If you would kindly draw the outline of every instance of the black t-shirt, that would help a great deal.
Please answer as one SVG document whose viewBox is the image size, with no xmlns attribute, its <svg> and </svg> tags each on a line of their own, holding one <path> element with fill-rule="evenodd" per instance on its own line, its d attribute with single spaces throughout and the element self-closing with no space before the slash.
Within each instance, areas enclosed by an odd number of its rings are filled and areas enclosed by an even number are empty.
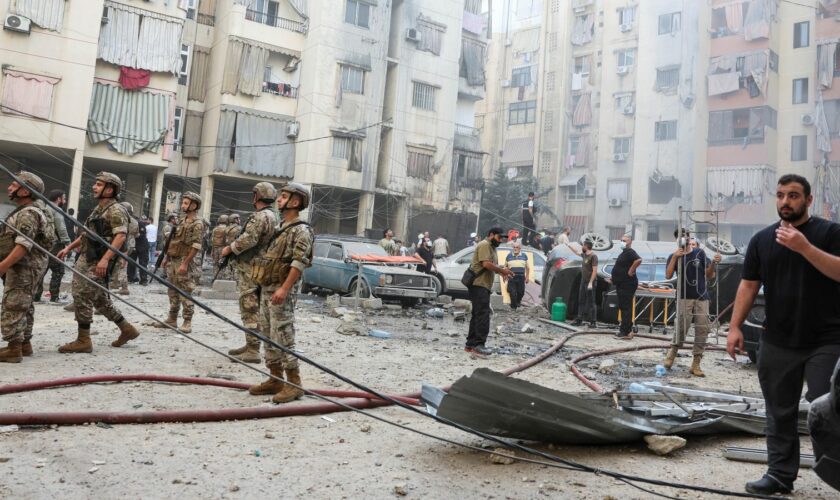
<svg viewBox="0 0 840 500">
<path fill-rule="evenodd" d="M 417 268 L 418 271 L 427 273 L 431 273 L 433 260 L 434 258 L 432 251 L 424 246 L 417 247 L 417 255 L 425 261 L 425 265 L 418 265 Z"/>
<path fill-rule="evenodd" d="M 548 235 L 546 235 L 540 240 L 540 244 L 543 252 L 547 254 L 550 253 L 553 248 L 554 244 L 554 238 Z"/>
<path fill-rule="evenodd" d="M 135 240 L 135 248 L 139 250 L 142 249 L 148 249 L 149 245 L 146 235 L 146 231 L 147 223 L 141 221 L 138 223 L 139 227 L 138 235 Z"/>
<path fill-rule="evenodd" d="M 631 277 L 627 275 L 632 263 L 641 258 L 633 248 L 625 248 L 617 258 L 614 264 L 611 275 L 612 282 L 618 287 L 625 285 L 634 287 L 638 285 L 638 278 L 635 276 Z"/>
<path fill-rule="evenodd" d="M 534 220 L 529 208 L 534 210 L 535 213 L 536 209 L 536 204 L 534 200 L 525 200 L 522 205 L 522 213 L 523 223 L 527 225 L 533 225 Z"/>
<path fill-rule="evenodd" d="M 752 237 L 745 256 L 742 279 L 763 282 L 766 316 L 762 340 L 774 345 L 793 348 L 805 348 L 831 344 L 840 344 L 840 284 L 820 272 L 801 255 L 776 242 L 776 231 L 781 224 L 777 223 L 762 230 Z M 812 216 L 808 221 L 797 227 L 812 245 L 834 256 L 840 256 L 840 224 Z"/>
<path fill-rule="evenodd" d="M 677 263 L 675 268 L 682 280 L 681 296 L 686 299 L 699 300 L 709 300 L 706 279 L 706 269 L 710 262 L 704 251 L 698 248 L 696 248 L 687 254 L 677 259 Z M 670 254 L 666 262 L 670 262 L 675 254 Z"/>
</svg>

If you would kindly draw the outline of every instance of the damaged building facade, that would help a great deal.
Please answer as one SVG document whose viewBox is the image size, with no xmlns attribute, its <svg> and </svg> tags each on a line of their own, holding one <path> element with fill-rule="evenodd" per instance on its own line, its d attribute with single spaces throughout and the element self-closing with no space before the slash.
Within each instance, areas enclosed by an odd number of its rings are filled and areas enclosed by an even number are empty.
<svg viewBox="0 0 840 500">
<path fill-rule="evenodd" d="M 840 36 L 840 1 L 821 0 L 816 8 L 771 0 L 688 2 L 621 0 L 508 0 L 494 3 L 488 72 L 498 77 L 488 85 L 487 99 L 480 103 L 477 120 L 484 123 L 484 148 L 489 152 L 487 172 L 506 167 L 509 176 L 534 175 L 550 192 L 543 200 L 560 219 L 541 217 L 538 226 L 571 225 L 574 237 L 592 230 L 614 239 L 631 230 L 639 238 L 653 240 L 669 239 L 676 223 L 678 206 L 695 210 L 720 210 L 720 235 L 740 246 L 775 217 L 774 198 L 775 179 L 786 173 L 805 174 L 815 185 L 815 213 L 836 220 L 840 189 L 836 118 L 837 86 L 831 84 L 840 60 L 836 45 Z"/>
<path fill-rule="evenodd" d="M 7 7 L 13 24 L 0 32 L 0 55 L 3 65 L 0 151 L 5 164 L 43 174 L 48 188 L 66 188 L 71 206 L 84 215 L 92 206 L 87 186 L 95 172 L 108 168 L 126 180 L 127 200 L 157 219 L 177 206 L 178 197 L 185 189 L 201 192 L 204 214 L 211 221 L 228 210 L 251 211 L 251 186 L 263 179 L 280 185 L 291 180 L 312 185 L 313 201 L 308 216 L 318 231 L 361 235 L 392 227 L 400 235 L 410 230 L 439 228 L 454 242 L 474 227 L 480 201 L 484 160 L 473 107 L 484 95 L 485 24 L 480 1 L 406 1 L 343 0 L 330 9 L 308 0 L 183 0 L 175 2 L 105 1 L 82 5 L 60 0 L 20 0 Z"/>
</svg>

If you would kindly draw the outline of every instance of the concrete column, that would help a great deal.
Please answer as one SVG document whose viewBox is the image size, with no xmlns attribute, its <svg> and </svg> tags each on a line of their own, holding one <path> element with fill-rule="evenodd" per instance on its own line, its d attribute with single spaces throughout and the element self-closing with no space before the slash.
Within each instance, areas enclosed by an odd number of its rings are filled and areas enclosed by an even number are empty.
<svg viewBox="0 0 840 500">
<path fill-rule="evenodd" d="M 78 217 L 80 194 L 82 187 L 83 157 L 84 158 L 83 150 L 79 149 L 76 149 L 74 154 L 73 163 L 71 174 L 70 184 L 68 192 L 68 200 L 67 209 L 72 208 Z"/>
<path fill-rule="evenodd" d="M 209 222 L 211 213 L 213 191 L 215 182 L 215 178 L 209 175 L 201 177 L 200 195 L 202 199 L 201 216 Z"/>
<path fill-rule="evenodd" d="M 154 219 L 154 222 L 160 226 L 160 222 L 161 216 L 160 217 L 164 179 L 164 169 L 157 169 L 154 174 L 152 183 L 150 211 L 149 216 Z"/>
<path fill-rule="evenodd" d="M 396 235 L 400 235 L 402 240 L 410 243 L 411 239 L 406 237 L 407 227 L 407 211 L 406 207 L 408 202 L 406 198 L 395 198 L 398 200 L 393 221 L 393 229 Z"/>
<path fill-rule="evenodd" d="M 373 223 L 374 203 L 375 197 L 374 193 L 361 193 L 359 199 L 359 207 L 356 231 L 357 236 L 364 236 L 366 229 L 371 228 Z"/>
<path fill-rule="evenodd" d="M 124 189 L 125 191 L 124 200 L 129 202 L 134 208 L 134 215 L 138 217 L 142 215 L 141 213 L 143 197 L 145 196 L 145 176 L 140 174 L 127 174 L 124 179 Z"/>
</svg>

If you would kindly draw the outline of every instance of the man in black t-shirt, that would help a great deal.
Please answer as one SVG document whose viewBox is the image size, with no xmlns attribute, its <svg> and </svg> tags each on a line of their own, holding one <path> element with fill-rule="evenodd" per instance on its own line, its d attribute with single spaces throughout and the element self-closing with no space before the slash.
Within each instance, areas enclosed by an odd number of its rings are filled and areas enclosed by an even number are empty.
<svg viewBox="0 0 840 500">
<path fill-rule="evenodd" d="M 638 286 L 638 279 L 635 271 L 642 262 L 641 256 L 631 248 L 632 238 L 626 235 L 621 238 L 620 246 L 623 250 L 616 260 L 611 273 L 611 280 L 616 289 L 618 304 L 621 315 L 621 321 L 617 335 L 619 339 L 630 340 L 634 337 L 633 325 L 634 321 L 632 307 L 633 299 Z"/>
<path fill-rule="evenodd" d="M 579 287 L 577 310 L 577 319 L 571 324 L 574 326 L 581 326 L 584 321 L 589 321 L 590 328 L 597 328 L 597 303 L 596 299 L 597 279 L 598 258 L 593 249 L 593 243 L 588 239 L 583 242 L 580 252 L 569 244 L 565 245 L 573 252 L 582 259 L 581 266 L 581 277 Z"/>
<path fill-rule="evenodd" d="M 523 230 L 522 239 L 522 245 L 528 245 L 535 246 L 539 244 L 536 231 L 535 218 L 536 207 L 534 199 L 535 197 L 535 192 L 529 192 L 527 200 L 521 206 Z"/>
<path fill-rule="evenodd" d="M 776 205 L 780 221 L 762 230 L 751 239 L 745 256 L 742 279 L 737 293 L 727 341 L 727 350 L 732 358 L 744 349 L 741 327 L 763 284 L 766 316 L 758 354 L 758 376 L 765 400 L 767 421 L 768 472 L 760 479 L 746 484 L 746 491 L 760 494 L 789 493 L 797 476 L 799 464 L 798 410 L 804 379 L 807 383 L 806 399 L 810 401 L 828 392 L 833 369 L 840 355 L 840 224 L 809 216 L 808 210 L 813 200 L 810 184 L 804 177 L 790 174 L 781 177 L 777 184 Z"/>
</svg>

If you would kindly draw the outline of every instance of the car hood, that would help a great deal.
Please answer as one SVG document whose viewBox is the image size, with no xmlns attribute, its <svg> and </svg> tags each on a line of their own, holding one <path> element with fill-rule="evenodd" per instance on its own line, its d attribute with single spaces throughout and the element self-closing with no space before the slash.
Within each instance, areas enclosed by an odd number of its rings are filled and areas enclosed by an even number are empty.
<svg viewBox="0 0 840 500">
<path fill-rule="evenodd" d="M 393 266 L 366 265 L 363 269 L 385 274 L 397 275 L 416 276 L 428 276 L 427 274 L 403 267 Z"/>
</svg>

